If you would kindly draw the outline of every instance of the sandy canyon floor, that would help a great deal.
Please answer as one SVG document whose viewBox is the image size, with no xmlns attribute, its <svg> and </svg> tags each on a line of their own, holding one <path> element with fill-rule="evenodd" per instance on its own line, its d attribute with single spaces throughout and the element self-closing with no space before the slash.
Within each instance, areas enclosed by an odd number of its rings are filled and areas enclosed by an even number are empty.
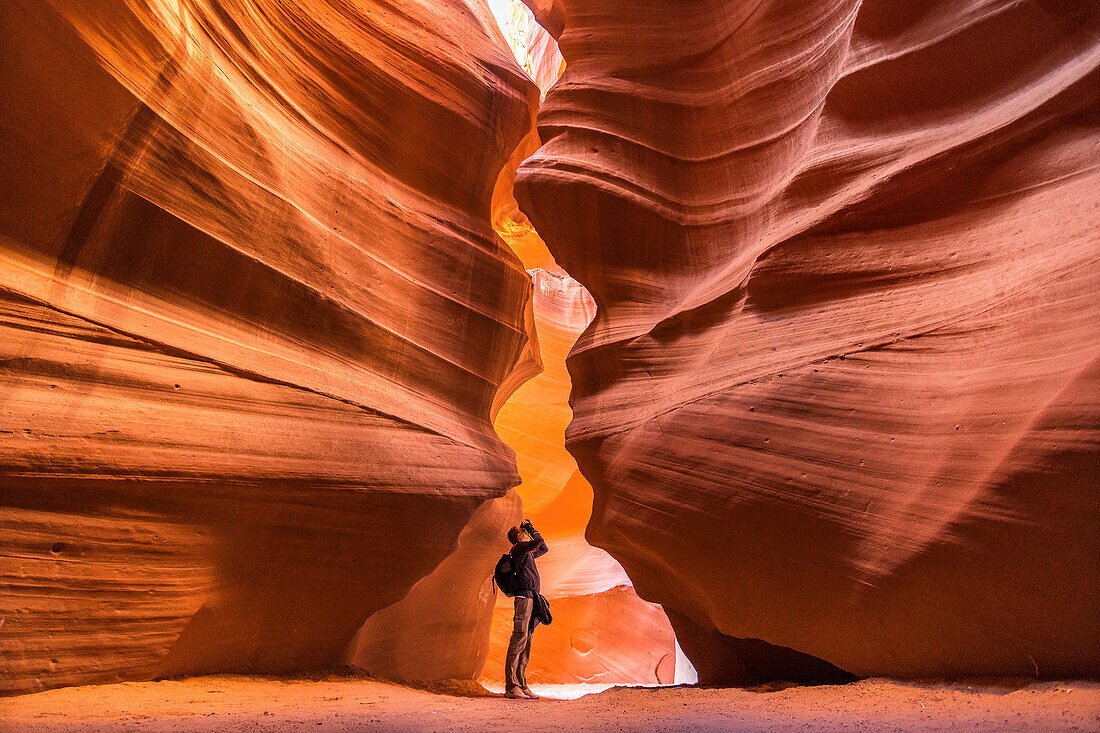
<svg viewBox="0 0 1100 733">
<path fill-rule="evenodd" d="M 571 700 L 517 701 L 453 690 L 423 690 L 367 679 L 326 678 L 311 680 L 216 676 L 181 680 L 68 688 L 0 700 L 0 730 L 7 732 L 128 730 L 132 731 L 182 731 L 383 730 L 392 731 L 517 730 L 677 731 L 681 730 L 746 731 L 884 730 L 897 731 L 1095 731 L 1100 729 L 1100 682 L 999 683 L 919 683 L 872 679 L 845 686 L 791 687 L 783 689 L 617 688 Z"/>
</svg>

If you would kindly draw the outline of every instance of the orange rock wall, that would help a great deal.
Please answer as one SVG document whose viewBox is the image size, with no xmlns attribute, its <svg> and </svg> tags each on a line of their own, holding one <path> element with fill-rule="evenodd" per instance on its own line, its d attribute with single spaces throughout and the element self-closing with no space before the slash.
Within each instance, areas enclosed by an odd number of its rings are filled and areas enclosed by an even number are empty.
<svg viewBox="0 0 1100 733">
<path fill-rule="evenodd" d="M 17 692 L 70 684 L 227 670 L 266 671 L 313 668 L 338 662 L 368 616 L 402 597 L 446 558 L 474 510 L 518 482 L 512 453 L 492 432 L 489 408 L 528 345 L 529 278 L 491 227 L 491 199 L 498 174 L 529 127 L 539 90 L 519 71 L 482 2 L 345 2 L 62 1 L 3 4 L 0 67 L 0 577 L 0 691 Z"/>
<path fill-rule="evenodd" d="M 558 26 L 567 68 L 538 113 L 543 148 L 519 167 L 516 197 L 561 265 L 593 294 L 599 313 L 569 357 L 574 414 L 567 445 L 596 491 L 588 538 L 621 561 L 643 598 L 664 604 L 703 681 L 754 682 L 765 667 L 773 678 L 828 677 L 826 662 L 858 675 L 1075 675 L 1100 673 L 1098 482 L 1100 323 L 1100 178 L 1097 174 L 1100 15 L 1093 3 L 973 1 L 931 4 L 892 0 L 736 3 L 532 1 L 547 27 Z"/>
</svg>

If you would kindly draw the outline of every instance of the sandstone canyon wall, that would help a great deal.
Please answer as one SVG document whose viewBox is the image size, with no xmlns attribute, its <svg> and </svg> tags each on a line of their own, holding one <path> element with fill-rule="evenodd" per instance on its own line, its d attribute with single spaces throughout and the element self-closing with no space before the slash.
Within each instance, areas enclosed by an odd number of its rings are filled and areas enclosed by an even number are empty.
<svg viewBox="0 0 1100 733">
<path fill-rule="evenodd" d="M 17 692 L 59 685 L 211 671 L 304 669 L 336 663 L 368 616 L 398 600 L 451 553 L 468 519 L 478 512 L 467 534 L 513 520 L 512 500 L 484 504 L 518 482 L 512 453 L 493 433 L 489 412 L 528 345 L 530 279 L 490 226 L 492 197 L 498 173 L 528 130 L 539 93 L 510 56 L 481 0 L 254 2 L 60 0 L 0 5 L 0 430 L 0 691 Z"/>
<path fill-rule="evenodd" d="M 560 264 L 592 293 L 599 312 L 570 355 L 574 413 L 567 444 L 596 491 L 588 538 L 621 561 L 642 597 L 664 605 L 702 680 L 747 683 L 769 678 L 836 679 L 854 675 L 1094 675 L 1100 673 L 1100 520 L 1096 512 L 1100 456 L 1100 191 L 1098 122 L 1100 10 L 1091 2 L 851 0 L 732 2 L 533 0 L 529 3 L 557 34 L 567 67 L 539 110 L 542 149 L 520 166 L 515 195 Z"/>
</svg>

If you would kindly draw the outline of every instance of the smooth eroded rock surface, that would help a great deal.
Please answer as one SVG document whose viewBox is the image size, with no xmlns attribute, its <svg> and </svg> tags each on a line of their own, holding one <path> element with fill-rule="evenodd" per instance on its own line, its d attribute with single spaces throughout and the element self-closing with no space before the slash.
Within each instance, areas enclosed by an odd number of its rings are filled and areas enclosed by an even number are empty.
<svg viewBox="0 0 1100 733">
<path fill-rule="evenodd" d="M 599 313 L 570 356 L 574 412 L 567 443 L 596 493 L 587 537 L 621 561 L 643 598 L 663 604 L 694 647 L 712 636 L 703 681 L 749 682 L 736 640 L 758 640 L 859 675 L 1079 675 L 1100 673 L 1098 482 L 1100 427 L 1100 233 L 1097 111 L 1100 15 L 1093 3 L 976 1 L 928 4 L 890 0 L 750 3 L 564 0 L 532 3 L 558 32 L 567 68 L 539 111 L 542 150 L 519 167 L 516 196 L 558 262 L 594 296 Z M 808 669 L 794 658 L 777 676 L 802 676 Z"/>
<path fill-rule="evenodd" d="M 508 549 L 507 530 L 521 521 L 521 502 L 514 490 L 502 497 L 482 504 L 472 516 L 459 536 L 456 549 L 426 577 L 420 580 L 401 601 L 374 613 L 357 632 L 346 654 L 345 663 L 376 676 L 401 680 L 474 680 L 481 674 L 490 653 L 490 633 L 497 596 L 492 581 L 492 574 L 499 556 Z"/>
<path fill-rule="evenodd" d="M 536 627 L 527 674 L 528 682 L 538 684 L 671 684 L 675 682 L 675 636 L 663 609 L 659 605 L 642 601 L 628 584 L 602 591 L 571 595 L 561 592 L 549 599 L 554 619 L 552 625 Z M 492 621 L 492 632 L 486 672 L 497 672 L 504 669 L 508 644 L 513 626 L 514 613 L 510 605 L 497 605 Z"/>
<path fill-rule="evenodd" d="M 482 2 L 203 2 L 60 1 L 3 4 L 0 85 L 0 689 L 12 693 L 68 684 L 214 671 L 308 669 L 336 663 L 370 614 L 395 602 L 445 558 L 476 509 L 518 482 L 513 455 L 491 429 L 490 409 L 528 345 L 530 279 L 490 225 L 496 177 L 529 127 L 538 92 L 511 57 Z"/>
</svg>

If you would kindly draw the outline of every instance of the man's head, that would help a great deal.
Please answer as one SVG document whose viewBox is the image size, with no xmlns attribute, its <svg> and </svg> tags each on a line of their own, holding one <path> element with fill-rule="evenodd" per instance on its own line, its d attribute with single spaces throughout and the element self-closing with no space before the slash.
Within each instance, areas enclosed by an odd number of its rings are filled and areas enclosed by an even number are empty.
<svg viewBox="0 0 1100 733">
<path fill-rule="evenodd" d="M 527 532 L 521 526 L 514 526 L 508 532 L 508 539 L 513 544 L 529 540 L 530 538 Z"/>
</svg>

